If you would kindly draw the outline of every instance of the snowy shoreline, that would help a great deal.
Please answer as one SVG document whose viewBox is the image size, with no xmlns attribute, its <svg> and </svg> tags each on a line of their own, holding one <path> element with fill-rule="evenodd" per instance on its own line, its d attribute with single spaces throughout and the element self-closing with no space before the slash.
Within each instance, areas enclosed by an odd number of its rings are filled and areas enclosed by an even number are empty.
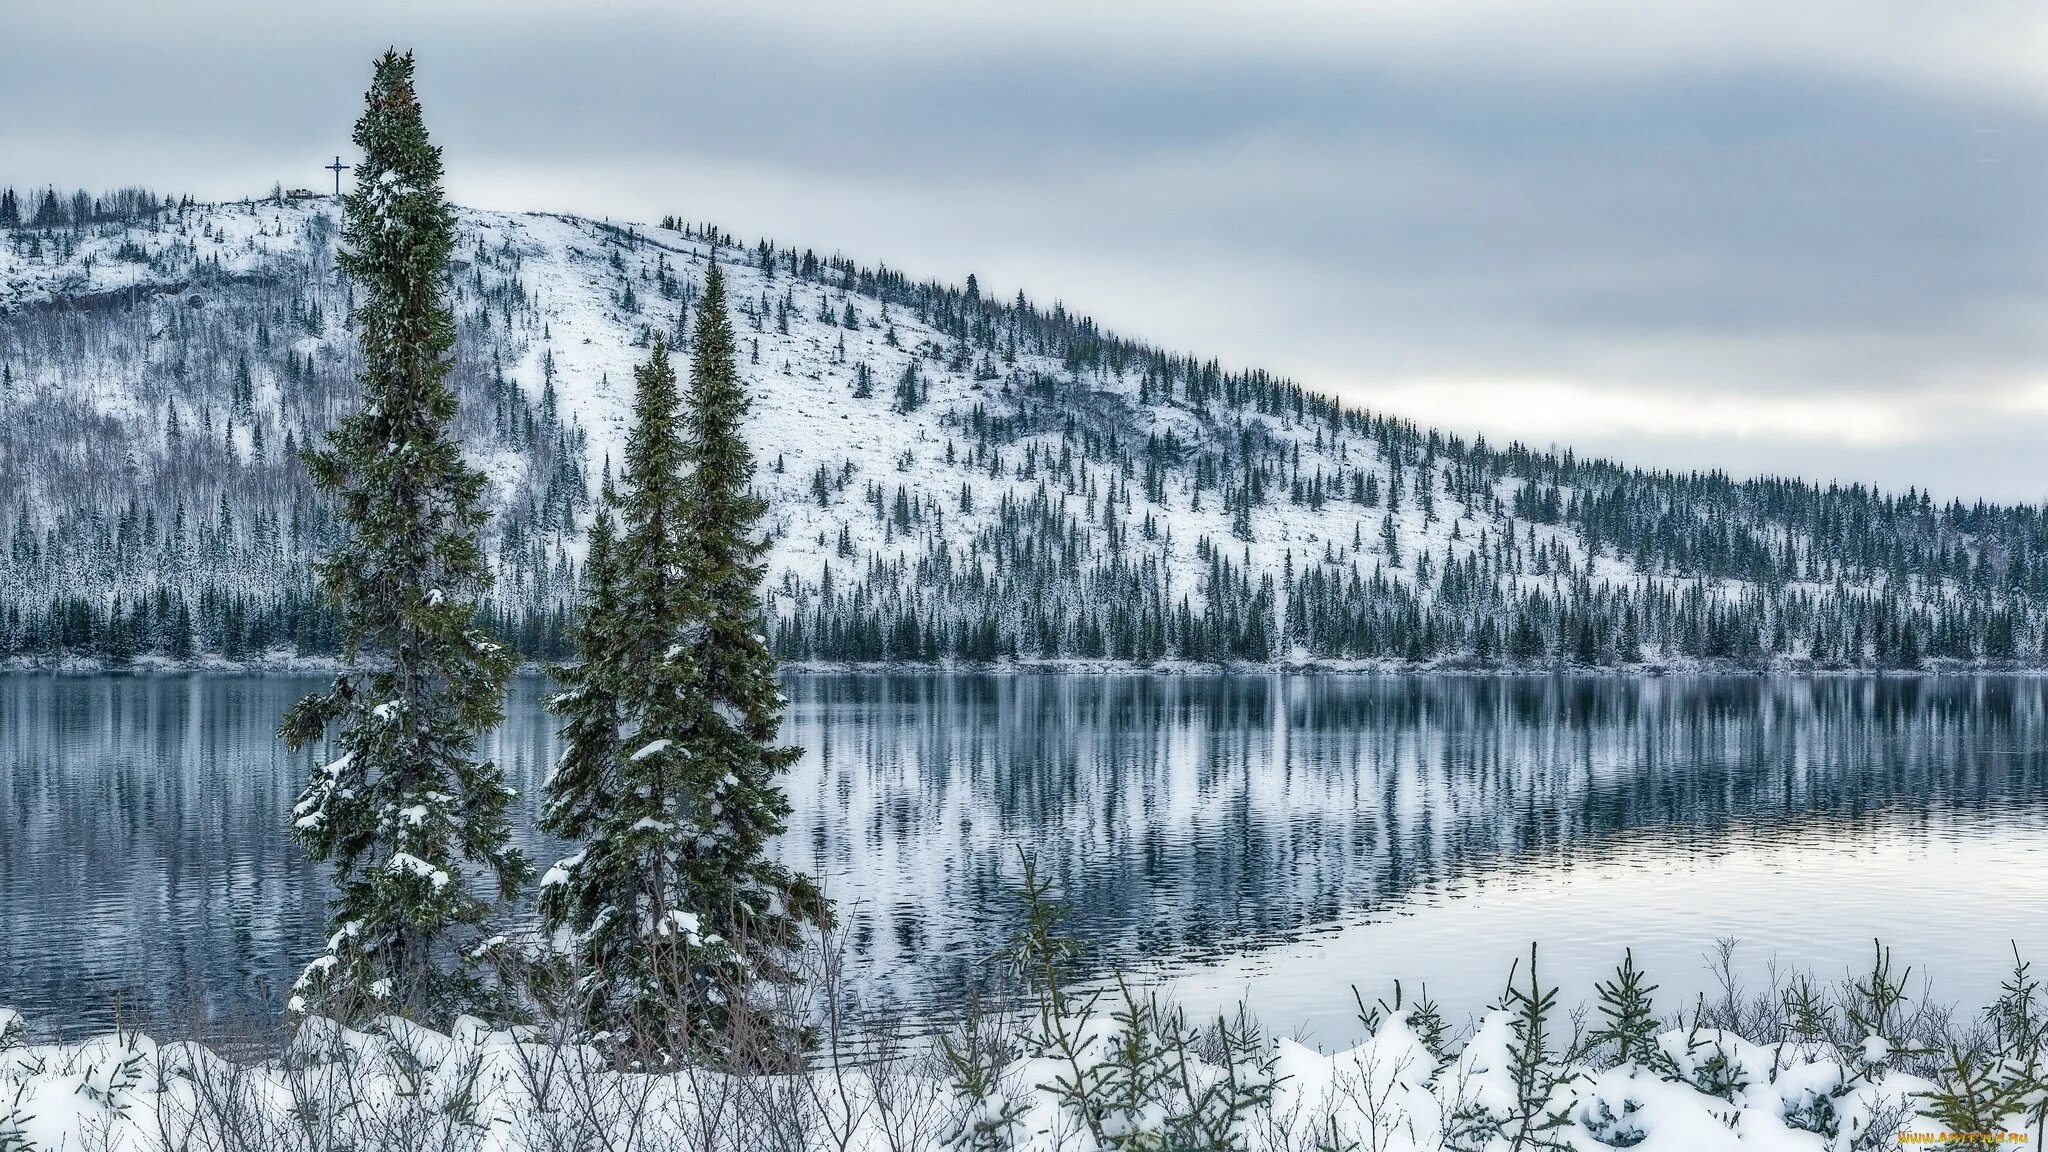
<svg viewBox="0 0 2048 1152">
<path fill-rule="evenodd" d="M 1362 1044 L 1324 1054 L 1289 1039 L 1216 1032 L 1171 1016 L 1077 1015 L 1067 1021 L 1072 1045 L 1050 1049 L 1010 1034 L 992 1083 L 976 1090 L 942 1057 L 913 1058 L 869 1048 L 815 1059 L 808 1073 L 740 1076 L 693 1067 L 661 1075 L 636 1074 L 542 1026 L 500 1030 L 464 1017 L 445 1035 L 392 1017 L 353 1030 L 312 1018 L 270 1058 L 237 1061 L 196 1043 L 159 1043 L 133 1030 L 62 1044 L 30 1044 L 19 1017 L 0 1008 L 0 1148 L 28 1152 L 92 1147 L 107 1152 L 171 1152 L 196 1146 L 232 1152 L 541 1152 L 570 1148 L 911 1152 L 974 1148 L 1037 1152 L 1107 1152 L 1109 1132 L 1167 1134 L 1174 1147 L 1290 1152 L 1334 1147 L 1421 1151 L 1520 1148 L 1514 1136 L 1540 1133 L 1555 1148 L 1639 1147 L 1647 1152 L 1815 1152 L 1953 1143 L 1952 1130 L 1924 1112 L 1940 1084 L 1894 1066 L 1900 1057 L 1879 1035 L 1849 1044 L 1828 1036 L 1760 1042 L 1702 1024 L 1644 1032 L 1638 1056 L 1623 1061 L 1561 1050 L 1579 1041 L 1558 1019 L 1532 1062 L 1521 1016 L 1496 1008 L 1458 1043 L 1413 1010 L 1391 1010 Z M 1159 1063 L 1156 1076 L 1126 1064 L 1136 1050 Z"/>
<path fill-rule="evenodd" d="M 1874 941 L 1867 966 L 1833 981 L 1773 968 L 1762 984 L 1745 983 L 1726 948 L 1706 959 L 1717 991 L 1659 1001 L 1654 977 L 1627 952 L 1589 1001 L 1562 1001 L 1534 945 L 1485 1008 L 1437 1003 L 1422 985 L 1351 989 L 1361 1040 L 1329 1051 L 1263 1026 L 1242 1004 L 1202 1017 L 1127 979 L 1068 980 L 1053 946 L 1026 933 L 985 991 L 949 1021 L 897 1016 L 869 1029 L 852 1025 L 826 937 L 811 941 L 800 981 L 756 1005 L 761 1015 L 705 1042 L 720 1060 L 671 1062 L 617 1034 L 593 1036 L 575 997 L 514 997 L 511 1021 L 453 1017 L 441 1031 L 391 1016 L 344 1025 L 312 1015 L 283 1030 L 262 1023 L 156 1041 L 134 1022 L 73 1040 L 38 1039 L 19 1014 L 0 1007 L 0 1152 L 906 1152 L 1589 1152 L 1618 1147 L 1657 1152 L 1875 1152 L 1929 1145 L 2006 1146 L 2048 1137 L 2048 1012 L 2040 980 L 2016 950 L 1997 997 L 1976 1011 L 1930 999 L 1931 983 Z M 810 1028 L 815 1043 L 801 1054 L 774 1047 L 772 1021 Z M 1025 893 L 1034 918 L 1053 908 Z"/>
</svg>

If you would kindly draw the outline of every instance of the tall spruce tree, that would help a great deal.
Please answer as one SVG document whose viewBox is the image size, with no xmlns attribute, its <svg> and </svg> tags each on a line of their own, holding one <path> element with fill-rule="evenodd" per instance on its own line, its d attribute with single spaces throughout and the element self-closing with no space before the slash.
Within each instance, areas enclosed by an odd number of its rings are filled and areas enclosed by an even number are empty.
<svg viewBox="0 0 2048 1152">
<path fill-rule="evenodd" d="M 775 780 L 797 753 L 774 745 L 783 702 L 774 680 L 775 663 L 759 633 L 762 542 L 754 532 L 763 504 L 750 493 L 753 460 L 738 430 L 747 402 L 737 374 L 721 274 L 713 267 L 699 312 L 691 403 L 685 412 L 665 341 L 657 339 L 647 362 L 636 369 L 635 419 L 616 505 L 622 522 L 616 543 L 606 514 L 594 526 L 577 637 L 582 663 L 557 673 L 564 687 L 551 704 L 564 721 L 565 753 L 550 781 L 543 826 L 554 835 L 584 841 L 582 850 L 559 862 L 542 882 L 542 918 L 578 969 L 582 1004 L 592 1028 L 629 1042 L 644 1056 L 739 1058 L 727 1045 L 737 1013 L 750 1011 L 762 983 L 793 980 L 789 954 L 805 922 L 824 913 L 815 885 L 766 859 L 765 842 L 781 830 L 789 807 Z M 785 1033 L 774 1037 L 786 1047 L 801 1039 Z M 755 1014 L 750 1026 L 775 1028 Z"/>
<path fill-rule="evenodd" d="M 778 780 L 801 751 L 776 744 L 785 700 L 776 681 L 777 662 L 765 639 L 760 593 L 768 544 L 759 527 L 767 505 L 752 489 L 755 462 L 741 430 L 751 402 L 739 377 L 721 270 L 713 264 L 699 305 L 688 412 L 690 475 L 686 493 L 687 535 L 692 542 L 690 579 L 704 603 L 703 627 L 691 637 L 698 715 L 690 756 L 702 801 L 698 813 L 706 846 L 694 861 L 700 898 L 720 936 L 738 942 L 742 981 L 780 983 L 794 979 L 787 958 L 805 924 L 824 919 L 829 913 L 813 881 L 769 860 L 766 843 L 782 831 L 790 808 Z"/>
<path fill-rule="evenodd" d="M 592 533 L 576 632 L 580 664 L 555 671 L 563 689 L 550 703 L 563 720 L 564 753 L 549 779 L 542 826 L 553 835 L 583 841 L 584 849 L 557 863 L 542 880 L 540 908 L 547 930 L 564 943 L 579 976 L 581 1008 L 593 1029 L 610 1035 L 648 1055 L 674 1056 L 695 1047 L 687 1038 L 703 1024 L 687 1008 L 702 997 L 692 982 L 692 966 L 731 950 L 706 930 L 687 862 L 695 847 L 693 779 L 687 762 L 692 684 L 684 638 L 701 627 L 702 606 L 687 578 L 690 567 L 683 505 L 685 454 L 679 431 L 680 397 L 665 341 L 657 338 L 647 362 L 636 367 L 634 419 L 618 494 L 607 491 Z M 622 522 L 616 540 L 609 510 L 615 506 Z"/>
<path fill-rule="evenodd" d="M 706 604 L 695 582 L 682 402 L 666 342 L 658 337 L 645 363 L 635 368 L 634 419 L 618 493 L 607 492 L 593 532 L 577 629 L 580 664 L 556 672 L 564 688 L 550 704 L 563 718 L 564 755 L 550 778 L 542 826 L 554 835 L 583 841 L 582 850 L 556 864 L 542 881 L 541 910 L 546 928 L 563 943 L 576 973 L 579 1004 L 590 1027 L 647 1060 L 718 1053 L 731 1008 L 743 1002 L 743 967 L 732 936 L 718 932 L 699 879 L 706 838 L 704 781 L 691 753 L 702 716 L 693 639 L 705 631 Z M 615 539 L 608 511 L 614 506 L 622 521 Z"/>
<path fill-rule="evenodd" d="M 299 981 L 294 1007 L 348 1018 L 371 1010 L 442 1021 L 483 994 L 478 939 L 494 905 L 469 877 L 480 870 L 507 899 L 529 875 L 528 864 L 509 842 L 509 791 L 497 766 L 474 755 L 476 740 L 498 724 L 512 657 L 475 625 L 478 604 L 492 578 L 478 538 L 486 520 L 483 477 L 465 464 L 449 427 L 458 405 L 447 381 L 455 329 L 444 296 L 455 221 L 442 192 L 440 151 L 429 143 L 413 85 L 413 58 L 393 52 L 382 56 L 352 139 L 361 151 L 357 185 L 345 200 L 341 267 L 358 284 L 356 314 L 362 358 L 362 406 L 305 458 L 314 481 L 334 499 L 347 534 L 320 567 L 325 591 L 337 608 L 349 668 L 328 691 L 301 700 L 285 717 L 281 736 L 295 750 L 334 730 L 335 759 L 314 771 L 294 811 L 293 832 L 314 858 L 332 864 L 337 891 L 326 949 Z"/>
</svg>

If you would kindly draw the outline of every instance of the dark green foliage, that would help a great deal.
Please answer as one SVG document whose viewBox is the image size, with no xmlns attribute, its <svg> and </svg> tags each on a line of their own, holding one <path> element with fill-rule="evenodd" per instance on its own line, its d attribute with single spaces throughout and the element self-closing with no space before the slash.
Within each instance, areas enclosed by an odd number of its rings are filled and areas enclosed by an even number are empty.
<svg viewBox="0 0 2048 1152">
<path fill-rule="evenodd" d="M 1008 953 L 1029 994 L 1021 1051 L 1050 1065 L 1049 1077 L 1033 1086 L 1055 1099 L 1065 1121 L 1104 1149 L 1119 1152 L 1225 1152 L 1244 1147 L 1256 1115 L 1272 1106 L 1277 1080 L 1277 1051 L 1243 1009 L 1197 1031 L 1183 1012 L 1162 1002 L 1156 994 L 1139 994 L 1120 976 L 1107 1016 L 1107 1033 L 1096 1031 L 1094 1018 L 1108 994 L 1102 991 L 1076 993 L 1072 987 L 1078 946 L 1062 929 L 1068 908 L 1056 898 L 1028 852 L 1021 852 L 1024 923 Z M 951 1042 L 940 1049 L 955 1073 L 954 1096 L 977 1109 L 955 1131 L 956 1148 L 992 1148 L 1015 1129 L 1019 1115 L 990 1074 L 997 1062 Z"/>
<path fill-rule="evenodd" d="M 761 987 L 795 980 L 789 957 L 805 924 L 826 915 L 812 883 L 767 859 L 766 848 L 789 811 L 777 779 L 799 752 L 776 745 L 782 706 L 774 657 L 760 634 L 761 502 L 751 491 L 755 462 L 740 432 L 748 402 L 737 372 L 721 272 L 712 269 L 699 307 L 690 396 L 685 406 L 664 340 L 656 337 L 647 362 L 636 369 L 635 420 L 618 497 L 624 535 L 614 544 L 607 514 L 596 525 L 577 634 L 582 663 L 557 673 L 565 688 L 552 704 L 565 721 L 566 754 L 548 786 L 547 830 L 586 844 L 545 878 L 541 912 L 550 930 L 566 931 L 590 1023 L 667 1060 L 693 1054 L 733 1059 L 722 1046 Z"/>
<path fill-rule="evenodd" d="M 1566 1148 L 1571 1145 L 1552 1134 L 1569 1124 L 1568 1114 L 1551 1109 L 1552 1094 L 1564 1077 L 1551 1046 L 1549 1028 L 1557 1003 L 1557 988 L 1543 989 L 1537 971 L 1537 947 L 1532 943 L 1527 988 L 1516 987 L 1512 970 L 1500 1008 L 1510 1014 L 1509 1075 L 1516 1098 L 1502 1128 L 1509 1150 Z"/>
<path fill-rule="evenodd" d="M 1936 1090 L 1921 1097 L 1920 1112 L 1955 1133 L 1969 1138 L 1946 1143 L 1947 1147 L 1977 1152 L 1990 1152 L 2007 1144 L 1997 1137 L 2010 1131 L 2007 1119 L 2027 1105 L 2038 1086 L 1999 1055 L 1972 1045 L 1953 1043 L 1945 1047 Z"/>
<path fill-rule="evenodd" d="M 1597 1048 L 1609 1049 L 1616 1064 L 1638 1063 L 1662 1074 L 1671 1073 L 1670 1061 L 1655 1042 L 1662 1028 L 1654 1008 L 1654 994 L 1657 989 L 1633 963 L 1632 949 L 1625 951 L 1624 960 L 1610 980 L 1596 983 L 1597 1008 L 1604 1021 L 1588 1035 L 1588 1043 Z"/>
<path fill-rule="evenodd" d="M 2040 983 L 2014 945 L 2014 968 L 2001 987 L 2001 994 L 1986 1014 L 1990 1034 L 1947 1042 L 1943 1049 L 1935 1090 L 1921 1097 L 1920 1111 L 1956 1133 L 1992 1137 L 2021 1131 L 2038 1140 L 2048 1137 L 2048 1067 L 2044 1067 L 2043 1041 L 2048 1038 L 2048 1022 L 2043 1019 L 2040 1001 Z M 2005 1142 L 1993 1139 L 1958 1143 L 1955 1147 L 1983 1149 L 2011 1146 Z"/>
<path fill-rule="evenodd" d="M 1405 1020 L 1436 1061 L 1438 1071 L 1445 1067 L 1454 1056 L 1451 1041 L 1452 1028 L 1442 1013 L 1439 1006 L 1429 995 L 1425 984 L 1409 1011 Z"/>
<path fill-rule="evenodd" d="M 1677 1069 L 1677 1077 L 1704 1094 L 1732 1102 L 1749 1086 L 1749 1074 L 1729 1048 L 1723 1032 L 1715 1029 L 1710 1038 L 1702 1035 L 1707 1029 L 1703 994 L 1695 1008 L 1685 1041 L 1686 1067 Z"/>
<path fill-rule="evenodd" d="M 1836 1031 L 1834 1006 L 1827 1001 L 1825 993 L 1810 975 L 1803 973 L 1794 977 L 1781 996 L 1782 1015 L 1788 1036 L 1800 1043 L 1814 1045 L 1829 1041 Z"/>
<path fill-rule="evenodd" d="M 45 229 L 58 227 L 70 222 L 54 190 L 46 189 L 32 220 L 31 226 Z"/>
<path fill-rule="evenodd" d="M 616 848 L 616 842 L 607 835 L 624 801 L 619 750 L 620 702 L 614 689 L 616 668 L 607 660 L 621 628 L 622 593 L 611 506 L 613 495 L 609 489 L 590 529 L 582 598 L 573 629 L 579 661 L 550 671 L 562 689 L 548 701 L 548 708 L 562 718 L 562 752 L 545 781 L 546 799 L 538 821 L 542 830 L 558 838 Z M 557 864 L 542 880 L 537 906 L 546 930 L 571 933 L 575 979 L 594 971 L 618 978 L 585 981 L 574 999 L 586 1025 L 602 1028 L 617 1010 L 613 985 L 629 983 L 624 960 L 614 958 L 620 934 L 630 930 L 613 901 L 631 906 L 639 891 L 638 861 L 629 852 L 623 861 L 610 861 L 588 848 Z"/>
<path fill-rule="evenodd" d="M 1869 972 L 1852 984 L 1846 1014 L 1858 1040 L 1874 1038 L 1884 1043 L 1887 1061 L 1911 1051 L 1909 1036 L 1914 1024 L 1906 1008 L 1909 998 L 1907 987 L 1912 970 L 1894 971 L 1890 949 L 1874 939 L 1873 964 Z"/>
<path fill-rule="evenodd" d="M 782 831 L 789 808 L 778 779 L 802 752 L 777 744 L 784 702 L 776 677 L 778 663 L 766 640 L 760 600 L 767 545 L 758 526 L 767 506 L 751 489 L 756 465 L 742 431 L 750 402 L 738 374 L 721 270 L 712 267 L 699 310 L 687 412 L 689 471 L 681 530 L 688 547 L 684 574 L 702 606 L 700 621 L 670 639 L 682 645 L 692 679 L 690 702 L 695 709 L 688 744 L 701 848 L 691 862 L 693 886 L 711 928 L 739 949 L 742 986 L 758 981 L 787 982 L 795 977 L 781 958 L 805 923 L 827 915 L 822 899 L 811 881 L 767 859 L 767 843 Z"/>
<path fill-rule="evenodd" d="M 1051 880 L 1040 877 L 1033 856 L 1020 849 L 1023 870 L 1021 893 L 1025 922 L 1010 945 L 1009 959 L 1023 979 L 1035 1005 L 1032 1023 L 1025 1031 L 1024 1050 L 1031 1058 L 1053 1062 L 1056 1069 L 1042 1087 L 1050 1090 L 1063 1106 L 1097 1141 L 1101 1141 L 1107 1108 L 1097 1097 L 1096 1084 L 1099 1074 L 1088 1037 L 1088 1025 L 1101 999 L 1101 993 L 1074 993 L 1070 987 L 1079 946 L 1062 928 L 1068 908 L 1054 898 Z"/>
<path fill-rule="evenodd" d="M 700 797 L 690 747 L 697 720 L 695 671 L 685 639 L 702 631 L 705 606 L 692 572 L 679 390 L 665 341 L 657 337 L 646 362 L 635 369 L 635 420 L 618 494 L 609 493 L 594 528 L 576 634 L 581 662 L 556 673 L 564 689 L 550 704 L 563 719 L 564 756 L 549 781 L 543 827 L 557 836 L 583 841 L 584 849 L 557 864 L 544 880 L 540 907 L 548 929 L 566 933 L 589 1024 L 666 1059 L 690 1051 L 722 1024 L 692 1010 L 714 996 L 723 997 L 735 977 L 731 938 L 713 930 L 692 872 Z M 609 506 L 617 504 L 624 532 L 614 545 Z"/>
<path fill-rule="evenodd" d="M 948 1088 L 956 1112 L 952 1121 L 941 1133 L 941 1146 L 952 1152 L 1009 1152 L 1019 1141 L 1028 1110 L 1024 1102 L 1015 1097 L 1007 1075 L 1015 1054 L 999 1023 L 970 1004 L 970 1012 L 956 1028 L 940 1037 L 935 1050 L 946 1072 Z"/>
<path fill-rule="evenodd" d="M 476 603 L 492 581 L 478 537 L 486 521 L 482 476 L 467 466 L 449 430 L 456 402 L 445 381 L 454 339 L 452 319 L 442 301 L 454 219 L 441 191 L 440 153 L 429 143 L 412 85 L 412 59 L 392 52 L 381 58 L 353 139 L 362 152 L 356 188 L 346 199 L 342 268 L 358 286 L 355 316 L 363 358 L 362 403 L 306 461 L 315 482 L 335 501 L 346 533 L 319 569 L 324 589 L 338 611 L 345 654 L 354 666 L 326 692 L 300 701 L 285 718 L 281 735 L 295 749 L 333 732 L 330 763 L 316 769 L 294 810 L 294 833 L 313 858 L 332 864 L 337 891 L 326 952 L 307 971 L 294 1002 L 303 1009 L 349 1017 L 374 1009 L 438 1022 L 474 1004 L 483 992 L 477 947 L 493 903 L 472 890 L 464 871 L 480 868 L 508 898 L 528 876 L 526 860 L 509 844 L 509 790 L 495 764 L 474 758 L 474 742 L 498 723 L 510 656 L 476 625 Z"/>
<path fill-rule="evenodd" d="M 895 389 L 895 407 L 898 412 L 907 413 L 914 411 L 923 404 L 925 388 L 918 370 L 917 362 L 913 360 L 906 365 L 898 380 Z M 861 394 L 858 384 L 856 394 Z"/>
</svg>

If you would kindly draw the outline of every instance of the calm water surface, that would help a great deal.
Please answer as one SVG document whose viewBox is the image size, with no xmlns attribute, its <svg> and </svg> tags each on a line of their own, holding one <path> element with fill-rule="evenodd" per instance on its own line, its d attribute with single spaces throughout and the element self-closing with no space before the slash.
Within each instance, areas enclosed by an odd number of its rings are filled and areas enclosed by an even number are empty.
<svg viewBox="0 0 2048 1152">
<path fill-rule="evenodd" d="M 1543 942 L 1542 967 L 1573 1002 L 1632 944 L 1676 1004 L 1709 983 L 1699 959 L 1718 937 L 1739 936 L 1745 970 L 1760 976 L 1767 961 L 1839 976 L 1881 936 L 1946 999 L 1974 1007 L 1994 991 L 2013 941 L 2048 962 L 2048 685 L 2040 680 L 1481 679 L 944 675 L 792 676 L 787 737 L 806 751 L 787 783 L 796 812 L 779 854 L 823 879 L 847 918 L 855 984 L 872 1004 L 931 1005 L 978 972 L 1014 928 L 1018 848 L 1034 851 L 1068 897 L 1094 966 L 1131 965 L 1203 1010 L 1246 998 L 1275 1028 L 1335 1042 L 1350 1037 L 1350 984 L 1377 995 L 1402 976 L 1463 1014 L 1483 1006 L 1532 939 Z M 290 677 L 68 678 L 0 676 L 0 999 L 50 1031 L 95 1028 L 112 1019 L 270 1014 L 322 933 L 324 883 L 283 831 L 311 755 L 286 754 L 271 738 L 283 709 L 322 680 Z M 539 679 L 521 680 L 491 749 L 531 805 L 556 746 Z M 544 866 L 557 850 L 521 827 L 525 845 Z"/>
</svg>

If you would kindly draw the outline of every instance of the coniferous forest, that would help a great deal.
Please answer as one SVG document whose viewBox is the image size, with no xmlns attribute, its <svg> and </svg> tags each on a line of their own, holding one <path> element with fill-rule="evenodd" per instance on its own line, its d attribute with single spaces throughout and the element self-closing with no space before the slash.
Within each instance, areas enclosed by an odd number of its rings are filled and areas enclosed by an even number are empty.
<svg viewBox="0 0 2048 1152">
<path fill-rule="evenodd" d="M 0 187 L 0 659 L 9 737 L 0 826 L 0 985 L 89 1022 L 111 1000 L 111 1033 L 42 1041 L 0 1004 L 0 1152 L 652 1152 L 656 1151 L 1243 1152 L 1983 1148 L 2048 1137 L 2048 1001 L 2026 955 L 2048 917 L 2029 897 L 2048 779 L 2048 685 L 2024 674 L 1941 678 L 978 675 L 979 667 L 1946 672 L 2048 668 L 2048 511 L 1792 478 L 1673 472 L 1421 426 L 1276 376 L 1115 336 L 1059 301 L 928 279 L 668 216 L 654 226 L 454 207 L 411 56 L 379 55 L 330 198 L 300 188 L 222 204 L 143 191 Z M 2011 964 L 1968 961 L 1977 1014 L 1940 1002 L 1871 923 L 1948 948 L 2002 934 Z M 1754 984 L 1728 924 L 1779 932 L 1813 958 L 1850 925 L 1860 957 L 1837 982 L 1771 958 Z M 1461 982 L 1515 932 L 1505 983 L 1475 1012 L 1400 980 L 1388 957 Z M 1349 1046 L 1269 1024 L 1297 992 L 1350 984 Z M 190 997 L 189 1043 L 149 1040 L 121 982 Z M 1694 944 L 1712 927 L 1705 982 L 1657 993 L 1648 951 Z M 258 668 L 248 676 L 58 676 L 39 670 Z M 966 672 L 782 674 L 807 665 L 945 666 Z"/>
<path fill-rule="evenodd" d="M 456 437 L 485 480 L 488 628 L 526 659 L 565 659 L 597 492 L 622 467 L 634 361 L 659 337 L 689 353 L 695 306 L 714 262 L 728 273 L 741 371 L 761 398 L 747 424 L 768 505 L 765 632 L 777 656 L 796 662 L 1269 662 L 1461 667 L 1678 666 L 1881 668 L 2040 666 L 2048 652 L 2048 520 L 2041 511 L 1789 478 L 1670 472 L 1466 436 L 1335 402 L 1289 381 L 1116 337 L 1062 306 L 939 283 L 668 218 L 655 227 L 459 211 L 449 280 Z M 135 189 L 99 194 L 20 186 L 0 200 L 0 654 L 14 662 L 247 662 L 336 655 L 343 637 L 310 574 L 339 538 L 331 507 L 314 495 L 301 452 L 333 429 L 353 399 L 359 370 L 351 281 L 337 273 L 335 205 L 303 192 L 215 205 Z"/>
</svg>

